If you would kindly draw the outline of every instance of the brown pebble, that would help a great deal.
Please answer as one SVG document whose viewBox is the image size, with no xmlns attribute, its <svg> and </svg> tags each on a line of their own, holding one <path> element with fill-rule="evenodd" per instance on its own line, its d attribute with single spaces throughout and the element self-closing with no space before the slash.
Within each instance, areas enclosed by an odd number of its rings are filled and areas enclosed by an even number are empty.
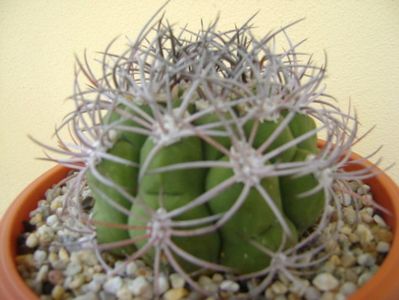
<svg viewBox="0 0 399 300">
<path fill-rule="evenodd" d="M 64 281 L 64 276 L 62 272 L 59 270 L 53 270 L 49 272 L 48 276 L 48 280 L 52 283 L 56 285 L 62 283 L 63 279 Z"/>
<path fill-rule="evenodd" d="M 393 237 L 392 232 L 391 233 L 388 229 L 382 228 L 377 228 L 376 232 L 374 234 L 376 238 L 378 241 L 382 241 L 390 243 L 392 241 Z"/>
<path fill-rule="evenodd" d="M 35 264 L 34 259 L 32 254 L 27 254 L 25 255 L 20 255 L 16 257 L 16 260 L 17 264 L 23 265 L 29 268 L 35 268 Z"/>
<path fill-rule="evenodd" d="M 352 269 L 348 269 L 347 271 L 346 269 L 345 275 L 346 281 L 348 281 L 352 282 L 357 283 L 358 277 L 357 273 Z"/>
<path fill-rule="evenodd" d="M 341 258 L 341 262 L 343 267 L 349 267 L 353 266 L 356 262 L 356 260 L 355 256 L 350 253 L 351 252 L 347 252 L 343 254 Z"/>
</svg>

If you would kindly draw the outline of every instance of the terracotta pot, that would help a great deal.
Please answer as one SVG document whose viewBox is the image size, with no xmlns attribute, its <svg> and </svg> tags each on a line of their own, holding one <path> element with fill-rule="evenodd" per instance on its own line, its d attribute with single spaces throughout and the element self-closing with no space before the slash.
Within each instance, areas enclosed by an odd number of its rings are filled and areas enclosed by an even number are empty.
<svg viewBox="0 0 399 300">
<path fill-rule="evenodd" d="M 28 299 L 39 299 L 24 282 L 20 276 L 16 268 L 15 258 L 16 254 L 16 242 L 17 236 L 23 231 L 22 221 L 28 219 L 29 212 L 36 208 L 37 203 L 43 196 L 46 190 L 66 176 L 68 169 L 61 166 L 56 166 L 45 173 L 37 179 L 22 192 L 8 209 L 2 220 L 0 228 L 0 299 L 5 300 Z M 399 278 L 399 190 L 395 183 L 385 174 L 382 173 L 374 177 L 365 181 L 370 186 L 375 199 L 380 204 L 392 212 L 392 215 L 385 215 L 384 217 L 387 223 L 392 227 L 394 234 L 394 239 L 389 253 L 379 270 L 366 284 L 350 297 L 350 300 L 368 299 L 389 300 L 399 299 L 399 285 L 397 282 Z M 357 154 L 353 154 L 351 159 L 356 159 L 361 158 Z M 363 166 L 369 166 L 372 164 L 366 161 Z M 359 166 L 353 167 L 359 169 Z"/>
</svg>

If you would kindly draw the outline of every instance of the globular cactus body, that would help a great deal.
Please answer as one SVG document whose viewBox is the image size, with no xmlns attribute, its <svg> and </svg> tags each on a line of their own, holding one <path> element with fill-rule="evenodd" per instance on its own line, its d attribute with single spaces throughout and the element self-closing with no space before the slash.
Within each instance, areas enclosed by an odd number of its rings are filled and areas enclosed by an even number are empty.
<svg viewBox="0 0 399 300">
<path fill-rule="evenodd" d="M 144 30 L 126 52 L 120 55 L 110 54 L 107 47 L 102 64 L 104 74 L 97 80 L 89 66 L 78 65 L 91 84 L 89 91 L 82 91 L 77 80 L 74 98 L 78 108 L 62 126 L 71 125 L 74 139 L 80 143 L 72 147 L 60 140 L 62 151 L 47 147 L 62 154 L 71 154 L 72 158 L 58 161 L 79 170 L 75 193 L 87 182 L 95 199 L 93 214 L 76 213 L 76 201 L 66 201 L 65 217 L 73 217 L 89 236 L 104 268 L 110 268 L 101 257 L 101 251 L 110 251 L 128 260 L 143 258 L 154 267 L 154 276 L 170 267 L 182 274 L 191 286 L 207 295 L 192 279 L 188 273 L 202 268 L 219 272 L 231 272 L 243 278 L 262 278 L 262 284 L 251 292 L 254 297 L 259 294 L 273 276 L 282 271 L 285 277 L 292 269 L 303 270 L 305 251 L 310 259 L 316 259 L 321 248 L 310 249 L 328 220 L 328 207 L 336 202 L 335 183 L 343 190 L 347 185 L 338 180 L 368 176 L 367 172 L 345 173 L 342 169 L 349 157 L 344 155 L 356 137 L 357 123 L 356 118 L 339 110 L 319 87 L 326 70 L 303 59 L 304 54 L 296 52 L 296 47 L 287 36 L 288 50 L 276 51 L 274 41 L 279 32 L 285 32 L 285 28 L 259 39 L 255 38 L 248 24 L 230 31 L 220 32 L 215 30 L 216 23 L 195 33 L 185 29 L 176 36 L 171 25 L 160 22 Z M 317 135 L 322 130 L 327 140 L 324 147 L 318 148 Z M 191 39 L 181 38 L 187 34 Z"/>
</svg>

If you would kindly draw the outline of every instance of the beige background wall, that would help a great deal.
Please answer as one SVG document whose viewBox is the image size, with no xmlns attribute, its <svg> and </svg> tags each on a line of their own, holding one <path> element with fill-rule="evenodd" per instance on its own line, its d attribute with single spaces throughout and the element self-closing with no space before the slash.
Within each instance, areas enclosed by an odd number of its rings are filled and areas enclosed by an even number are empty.
<svg viewBox="0 0 399 300">
<path fill-rule="evenodd" d="M 86 47 L 91 58 L 96 50 L 102 50 L 111 39 L 120 34 L 134 37 L 142 25 L 162 3 L 162 1 L 108 0 L 47 0 L 0 0 L 0 216 L 20 190 L 52 164 L 34 160 L 34 158 L 42 155 L 41 149 L 28 140 L 27 133 L 49 144 L 54 126 L 72 106 L 63 101 L 72 91 L 74 53 L 81 54 Z M 197 28 L 201 17 L 208 22 L 221 12 L 220 28 L 226 28 L 243 22 L 256 11 L 261 10 L 256 19 L 257 32 L 265 33 L 302 17 L 307 19 L 289 31 L 296 42 L 305 37 L 309 38 L 302 49 L 314 53 L 320 60 L 324 50 L 328 53 L 328 92 L 340 99 L 342 107 L 346 106 L 350 97 L 357 110 L 364 126 L 363 131 L 375 124 L 378 128 L 360 145 L 354 149 L 364 155 L 380 145 L 385 145 L 381 153 L 386 163 L 399 162 L 397 152 L 399 145 L 399 0 L 293 1 L 283 0 L 263 1 L 249 0 L 241 1 L 213 0 L 174 0 L 167 6 L 167 18 L 183 26 L 186 22 L 193 28 Z M 388 172 L 399 183 L 399 168 L 395 167 Z"/>
</svg>

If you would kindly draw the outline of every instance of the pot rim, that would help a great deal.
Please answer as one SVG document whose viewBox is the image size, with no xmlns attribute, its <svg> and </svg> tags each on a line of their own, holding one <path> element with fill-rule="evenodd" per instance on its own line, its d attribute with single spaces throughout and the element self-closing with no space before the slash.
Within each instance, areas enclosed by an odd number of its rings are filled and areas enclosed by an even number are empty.
<svg viewBox="0 0 399 300">
<path fill-rule="evenodd" d="M 22 221 L 28 219 L 30 210 L 31 211 L 37 207 L 37 203 L 43 196 L 46 190 L 63 179 L 70 170 L 64 166 L 56 165 L 36 179 L 21 192 L 4 214 L 0 224 L 0 239 L 2 242 L 0 246 L 0 299 L 27 299 L 38 300 L 39 298 L 28 286 L 19 274 L 17 270 L 15 261 L 16 243 L 17 236 L 22 232 Z M 348 169 L 358 169 L 373 166 L 377 176 L 363 181 L 371 186 L 371 190 L 376 199 L 376 201 L 392 212 L 392 215 L 384 215 L 384 218 L 391 227 L 394 235 L 390 250 L 383 263 L 373 277 L 368 281 L 359 289 L 349 297 L 350 300 L 371 299 L 380 299 L 393 300 L 399 298 L 399 285 L 396 284 L 399 277 L 399 188 L 386 174 L 373 164 L 352 151 L 350 160 L 362 160 L 361 165 L 353 165 Z M 323 143 L 319 141 L 319 146 Z"/>
</svg>

